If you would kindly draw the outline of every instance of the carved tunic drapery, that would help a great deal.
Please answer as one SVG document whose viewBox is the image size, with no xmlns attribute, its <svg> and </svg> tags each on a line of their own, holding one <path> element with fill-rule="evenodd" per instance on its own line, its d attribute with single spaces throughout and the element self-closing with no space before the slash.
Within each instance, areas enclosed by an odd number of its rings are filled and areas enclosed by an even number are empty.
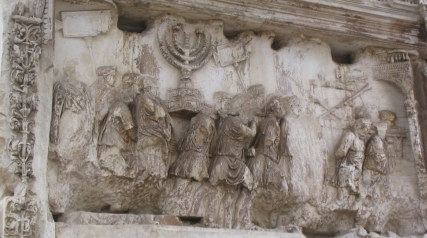
<svg viewBox="0 0 427 238">
<path fill-rule="evenodd" d="M 277 119 L 272 116 L 268 116 L 261 121 L 258 127 L 258 132 L 254 140 L 255 156 L 248 161 L 248 166 L 253 175 L 254 181 L 254 187 L 263 187 L 271 184 L 272 185 L 280 189 L 282 186 L 283 174 L 278 166 L 279 159 L 278 150 L 280 138 L 280 127 Z"/>
<path fill-rule="evenodd" d="M 214 149 L 214 155 L 215 157 L 211 165 L 210 172 L 210 182 L 213 184 L 218 184 L 218 182 L 224 182 L 230 185 L 237 185 L 242 184 L 250 189 L 252 188 L 253 180 L 251 173 L 245 163 L 245 159 L 243 156 L 243 151 L 245 147 L 245 142 L 256 134 L 256 128 L 252 126 L 252 128 L 246 126 L 243 120 L 238 116 L 227 116 L 219 127 L 218 131 L 219 137 L 216 145 Z"/>
<path fill-rule="evenodd" d="M 127 161 L 134 163 L 133 162 L 133 144 L 136 139 L 131 137 L 135 134 L 128 131 L 135 127 L 131 113 L 127 105 L 122 102 L 115 102 L 110 106 L 108 114 L 103 120 L 101 125 L 101 129 L 98 142 L 98 150 L 100 166 L 109 169 L 119 176 L 129 176 L 134 173 L 128 174 L 127 171 L 128 166 Z"/>
<path fill-rule="evenodd" d="M 52 143 L 57 144 L 59 143 L 59 138 L 64 138 L 61 136 L 59 136 L 60 131 L 59 127 L 60 127 L 61 118 L 63 117 L 67 118 L 72 117 L 77 117 L 72 115 L 77 115 L 81 114 L 81 118 L 77 120 L 81 122 L 80 126 L 83 126 L 89 123 L 91 127 L 93 123 L 91 119 L 91 114 L 92 108 L 91 101 L 92 99 L 88 91 L 87 86 L 83 83 L 73 79 L 66 79 L 63 81 L 59 82 L 54 86 L 54 90 L 53 101 L 54 102 L 53 109 L 51 125 L 50 139 Z M 88 128 L 77 128 L 73 133 L 66 129 L 63 129 L 71 136 L 75 136 L 75 132 L 81 132 L 82 129 L 86 130 Z"/>
<path fill-rule="evenodd" d="M 139 171 L 144 171 L 149 175 L 162 179 L 167 177 L 167 164 L 168 160 L 169 144 L 171 137 L 171 120 L 168 112 L 159 99 L 151 95 L 139 94 L 136 98 L 136 118 L 138 129 L 138 138 L 136 148 L 136 164 Z"/>
<path fill-rule="evenodd" d="M 213 120 L 209 115 L 202 113 L 198 113 L 191 121 L 190 129 L 178 146 L 178 149 L 181 151 L 178 158 L 170 168 L 170 174 L 183 178 L 192 178 L 198 181 L 202 181 L 204 179 L 209 178 L 208 171 L 209 161 L 209 151 L 212 139 L 215 133 L 215 125 Z"/>
</svg>

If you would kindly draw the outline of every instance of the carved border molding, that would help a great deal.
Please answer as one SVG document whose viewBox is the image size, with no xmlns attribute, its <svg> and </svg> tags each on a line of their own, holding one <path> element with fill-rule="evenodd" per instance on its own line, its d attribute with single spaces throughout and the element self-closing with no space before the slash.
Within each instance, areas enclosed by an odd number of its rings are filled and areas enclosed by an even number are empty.
<svg viewBox="0 0 427 238">
<path fill-rule="evenodd" d="M 369 1 L 351 0 L 346 1 L 330 0 L 319 1 L 311 0 L 288 0 L 266 1 L 247 0 L 237 1 L 229 0 L 205 1 L 180 0 L 179 4 L 164 0 L 116 0 L 120 14 L 136 21 L 145 21 L 151 17 L 155 17 L 154 12 L 165 11 L 169 9 L 174 9 L 174 14 L 193 20 L 210 19 L 214 16 L 224 21 L 224 31 L 242 31 L 253 28 L 258 29 L 260 21 L 265 30 L 276 32 L 277 38 L 286 37 L 290 33 L 305 34 L 318 37 L 328 41 L 334 42 L 337 36 L 350 40 L 360 42 L 359 49 L 370 46 L 416 49 L 425 55 L 426 45 L 420 38 L 419 28 L 421 16 L 417 5 L 399 0 Z"/>
<path fill-rule="evenodd" d="M 8 152 L 16 166 L 15 172 L 21 179 L 20 183 L 15 187 L 14 197 L 9 197 L 4 200 L 5 219 L 2 233 L 5 237 L 12 236 L 27 237 L 34 235 L 34 226 L 37 220 L 38 206 L 38 200 L 31 196 L 27 193 L 29 180 L 31 179 L 33 170 L 32 165 L 34 154 L 34 150 L 35 136 L 33 131 L 35 123 L 34 119 L 37 109 L 38 101 L 36 84 L 37 78 L 36 72 L 41 52 L 41 45 L 44 37 L 43 32 L 43 18 L 34 17 L 37 12 L 30 13 L 30 8 L 20 3 L 16 8 L 16 14 L 12 16 L 13 25 L 11 35 L 9 52 L 11 89 L 9 99 L 11 114 L 11 118 L 9 119 L 10 127 L 14 133 L 13 137 L 9 139 L 7 148 Z M 41 3 L 40 6 L 45 7 Z"/>
</svg>

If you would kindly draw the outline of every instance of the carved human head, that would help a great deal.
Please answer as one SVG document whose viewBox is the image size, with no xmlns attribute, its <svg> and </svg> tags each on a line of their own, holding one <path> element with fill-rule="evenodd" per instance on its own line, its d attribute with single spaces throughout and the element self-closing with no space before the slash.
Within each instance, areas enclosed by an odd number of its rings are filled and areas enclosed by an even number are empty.
<svg viewBox="0 0 427 238">
<path fill-rule="evenodd" d="M 63 67 L 65 75 L 69 77 L 73 77 L 75 76 L 76 68 L 77 63 L 74 61 L 65 61 L 64 64 L 64 69 Z"/>
<path fill-rule="evenodd" d="M 371 123 L 370 119 L 362 118 L 360 118 L 356 120 L 353 126 L 353 131 L 356 135 L 357 137 L 362 138 L 367 135 L 371 128 Z"/>
<path fill-rule="evenodd" d="M 221 91 L 217 92 L 216 92 L 213 94 L 213 98 L 215 102 L 215 110 L 217 110 L 219 115 L 223 115 L 223 116 L 227 113 L 227 109 L 230 105 L 230 101 L 232 97 L 229 93 Z"/>
<path fill-rule="evenodd" d="M 157 96 L 158 96 L 159 92 L 158 87 L 158 79 L 155 77 L 147 75 L 143 75 L 142 77 L 143 85 L 143 90 L 145 94 L 151 94 Z"/>
<path fill-rule="evenodd" d="M 192 118 L 191 123 L 191 127 L 195 137 L 198 137 L 195 139 L 197 139 L 205 141 L 210 138 L 212 134 L 214 129 L 214 122 L 210 116 L 204 113 L 202 113 Z"/>
<path fill-rule="evenodd" d="M 115 76 L 116 72 L 116 67 L 114 66 L 100 66 L 102 67 L 98 67 L 98 68 L 96 71 L 98 78 L 103 79 L 105 83 L 110 86 L 114 86 L 116 80 Z"/>
<path fill-rule="evenodd" d="M 284 98 L 284 103 L 286 111 L 287 114 L 290 115 L 294 114 L 295 115 L 300 115 L 302 112 L 303 108 L 301 102 L 301 100 L 296 96 L 289 96 Z"/>
<path fill-rule="evenodd" d="M 279 118 L 283 116 L 285 111 L 284 107 L 282 103 L 282 97 L 279 95 L 273 95 L 268 97 L 266 106 L 265 107 L 265 114 L 270 115 L 272 115 Z"/>
<path fill-rule="evenodd" d="M 127 73 L 123 75 L 122 80 L 122 86 L 123 88 L 127 88 L 131 87 L 134 83 L 135 77 L 133 73 Z"/>
<path fill-rule="evenodd" d="M 253 85 L 248 88 L 247 91 L 250 96 L 254 98 L 258 98 L 262 97 L 263 98 L 265 93 L 265 89 L 263 85 L 261 84 L 256 84 L 258 85 Z"/>
<path fill-rule="evenodd" d="M 397 126 L 395 124 L 396 116 L 394 112 L 387 110 L 381 110 L 383 111 L 379 111 L 379 116 L 380 120 L 385 122 L 387 123 L 389 128 L 397 128 Z"/>
<path fill-rule="evenodd" d="M 141 91 L 143 88 L 143 83 L 142 81 L 143 79 L 141 74 L 133 73 L 126 73 L 122 78 L 122 87 L 124 88 L 128 88 L 132 87 L 137 91 Z"/>
</svg>

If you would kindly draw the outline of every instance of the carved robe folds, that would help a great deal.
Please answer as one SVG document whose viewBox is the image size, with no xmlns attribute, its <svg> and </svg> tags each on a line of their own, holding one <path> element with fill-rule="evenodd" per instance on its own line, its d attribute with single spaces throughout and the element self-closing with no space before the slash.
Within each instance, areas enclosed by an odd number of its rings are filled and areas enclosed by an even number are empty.
<svg viewBox="0 0 427 238">
<path fill-rule="evenodd" d="M 336 153 L 337 157 L 343 157 L 339 155 L 344 155 L 344 156 L 341 162 L 338 174 L 338 186 L 342 188 L 343 187 L 349 187 L 353 192 L 358 193 L 358 186 L 364 160 L 364 152 L 365 148 L 364 141 L 359 138 L 352 132 L 347 132 L 343 138 L 340 146 Z"/>
<path fill-rule="evenodd" d="M 136 164 L 139 172 L 144 171 L 147 176 L 151 176 L 158 179 L 165 179 L 167 176 L 167 167 L 169 143 L 171 136 L 171 120 L 167 111 L 158 98 L 149 94 L 139 94 L 136 99 L 136 105 L 137 111 L 136 116 L 136 120 L 138 124 L 138 139 L 136 147 Z"/>
<path fill-rule="evenodd" d="M 192 178 L 198 181 L 201 181 L 206 178 L 209 178 L 208 172 L 209 150 L 211 141 L 215 132 L 215 127 L 213 119 L 208 115 L 200 113 L 191 120 L 190 130 L 181 142 L 178 149 L 181 151 L 178 158 L 170 169 L 170 174 L 183 178 Z"/>
<path fill-rule="evenodd" d="M 251 127 L 246 126 L 243 120 L 237 116 L 228 116 L 220 126 L 218 132 L 219 136 L 216 147 L 214 151 L 215 157 L 211 165 L 210 172 L 210 182 L 215 185 L 219 182 L 223 182 L 229 185 L 237 185 L 242 184 L 249 189 L 252 189 L 253 183 L 253 178 L 251 173 L 245 163 L 243 155 L 243 151 L 245 144 L 245 142 L 256 134 L 255 122 L 251 122 Z"/>
<path fill-rule="evenodd" d="M 128 166 L 126 161 L 130 161 L 132 159 L 130 155 L 133 148 L 132 143 L 137 138 L 132 138 L 133 134 L 130 130 L 134 128 L 134 125 L 131 113 L 127 105 L 121 102 L 115 102 L 110 108 L 108 114 L 102 122 L 98 144 L 99 158 L 100 166 L 108 169 L 118 176 L 132 176 L 127 171 Z"/>
<path fill-rule="evenodd" d="M 68 78 L 63 81 L 58 82 L 54 87 L 53 108 L 50 137 L 51 142 L 56 145 L 56 152 L 64 164 L 76 158 L 84 158 L 88 155 L 83 153 L 87 153 L 88 149 L 83 149 L 82 147 L 87 146 L 91 139 L 93 122 L 91 98 L 87 88 L 85 84 L 74 79 Z M 70 142 L 74 142 L 73 147 L 69 146 Z"/>
<path fill-rule="evenodd" d="M 347 132 L 342 139 L 340 145 L 335 154 L 336 158 L 341 160 L 338 170 L 338 175 L 337 182 L 338 192 L 337 203 L 342 206 L 348 199 L 350 191 L 355 194 L 360 194 L 359 188 L 361 182 L 362 168 L 365 157 L 365 148 L 364 139 L 371 127 L 371 121 L 363 118 L 358 118 L 354 124 L 351 131 Z"/>
<path fill-rule="evenodd" d="M 279 189 L 282 188 L 283 175 L 278 166 L 278 150 L 280 135 L 280 127 L 277 120 L 274 117 L 270 116 L 261 121 L 259 126 L 257 135 L 255 139 L 254 146 L 256 151 L 256 155 L 249 161 L 248 166 L 253 174 L 254 180 L 254 187 L 264 187 L 270 185 L 270 184 L 274 186 Z M 283 184 L 286 188 L 287 188 L 287 184 Z"/>
<path fill-rule="evenodd" d="M 386 150 L 387 150 L 387 143 L 377 135 L 373 135 L 369 140 L 367 144 L 366 153 L 366 157 L 364 165 L 364 169 L 368 169 L 383 174 L 387 174 L 391 169 Z"/>
</svg>

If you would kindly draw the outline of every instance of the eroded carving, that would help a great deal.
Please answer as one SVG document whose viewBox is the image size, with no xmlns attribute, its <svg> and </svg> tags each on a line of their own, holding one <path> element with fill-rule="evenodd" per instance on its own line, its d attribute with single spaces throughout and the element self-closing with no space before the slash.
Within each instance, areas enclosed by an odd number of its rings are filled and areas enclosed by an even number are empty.
<svg viewBox="0 0 427 238">
<path fill-rule="evenodd" d="M 340 205 L 345 205 L 347 204 L 350 193 L 359 194 L 359 189 L 363 166 L 365 155 L 365 147 L 364 138 L 370 130 L 371 122 L 368 118 L 358 118 L 355 122 L 351 130 L 345 133 L 337 150 L 335 153 L 336 158 L 340 160 L 337 173 L 337 182 L 338 192 L 337 203 Z"/>
<path fill-rule="evenodd" d="M 135 165 L 134 156 L 135 143 L 137 139 L 137 130 L 130 107 L 133 102 L 133 99 L 139 94 L 142 89 L 142 76 L 137 74 L 125 74 L 123 77 L 123 84 L 124 86 L 116 100 L 109 106 L 108 113 L 101 122 L 101 128 L 98 140 L 98 148 L 99 165 L 104 168 L 112 172 L 117 176 L 134 177 L 136 172 L 134 166 Z"/>
<path fill-rule="evenodd" d="M 167 176 L 169 145 L 171 137 L 171 119 L 167 110 L 160 98 L 158 98 L 158 93 L 157 78 L 146 76 L 143 79 L 143 92 L 136 97 L 136 120 L 138 129 L 137 142 L 135 151 L 136 155 L 136 164 L 138 171 L 144 173 L 148 177 L 150 176 L 157 180 L 166 178 Z"/>
<path fill-rule="evenodd" d="M 116 66 L 102 66 L 97 68 L 96 72 L 97 74 L 97 80 L 93 87 L 95 98 L 95 129 L 94 133 L 99 134 L 99 128 L 101 120 L 105 117 L 108 112 L 110 106 L 116 99 L 116 91 L 114 87 L 116 80 Z"/>
<path fill-rule="evenodd" d="M 50 139 L 51 143 L 56 145 L 50 149 L 55 152 L 57 159 L 59 159 L 64 166 L 77 158 L 83 158 L 87 156 L 88 150 L 88 145 L 92 139 L 92 128 L 94 124 L 93 115 L 93 107 L 92 98 L 88 88 L 84 83 L 79 81 L 76 77 L 76 62 L 68 61 L 64 67 L 65 79 L 62 80 L 55 84 L 53 92 L 53 108 L 51 124 Z M 77 148 L 68 146 L 72 142 Z M 69 123 L 71 122 L 78 122 L 76 123 Z"/>
<path fill-rule="evenodd" d="M 183 82 L 181 83 L 181 87 L 190 87 L 191 83 L 189 80 L 191 76 L 191 72 L 205 65 L 212 55 L 213 51 L 211 37 L 206 31 L 200 29 L 195 31 L 197 39 L 196 43 L 191 48 L 190 43 L 189 35 L 185 32 L 183 24 L 178 24 L 174 26 L 171 26 L 172 34 L 172 43 L 167 39 L 161 39 L 161 36 L 158 37 L 161 51 L 163 55 L 168 62 L 181 70 L 181 75 Z M 184 38 L 182 43 L 178 41 L 178 32 L 183 31 Z"/>
<path fill-rule="evenodd" d="M 10 74 L 10 78 L 12 85 L 9 100 L 11 106 L 12 116 L 9 121 L 11 129 L 16 132 L 16 137 L 10 139 L 7 148 L 12 161 L 16 164 L 16 172 L 21 179 L 20 183 L 14 188 L 14 198 L 6 198 L 5 225 L 0 232 L 7 236 L 14 236 L 25 237 L 33 235 L 34 231 L 34 227 L 37 220 L 38 205 L 35 198 L 33 198 L 34 194 L 29 195 L 27 190 L 30 177 L 33 176 L 33 165 L 35 136 L 33 128 L 35 123 L 34 120 L 34 115 L 37 110 L 38 100 L 36 86 L 38 62 L 41 54 L 42 34 L 42 19 L 40 18 L 44 9 L 44 4 L 37 2 L 30 9 L 21 3 L 16 6 L 16 10 L 17 14 L 12 17 L 14 23 L 11 36 L 10 61 L 11 70 Z"/>
<path fill-rule="evenodd" d="M 290 224 L 325 233 L 337 233 L 359 225 L 370 231 L 382 231 L 391 216 L 388 212 L 399 213 L 380 204 L 392 205 L 405 196 L 390 193 L 390 180 L 404 178 L 412 169 L 411 155 L 405 138 L 406 118 L 401 114 L 400 93 L 376 80 L 382 72 L 371 72 L 368 65 L 376 60 L 372 55 L 348 65 L 338 65 L 333 62 L 322 62 L 307 70 L 306 55 L 315 62 L 317 54 L 309 55 L 314 49 L 329 52 L 330 48 L 319 40 L 301 40 L 269 54 L 270 46 L 267 41 L 256 34 L 249 33 L 254 52 L 250 51 L 248 38 L 241 42 L 232 40 L 218 33 L 221 29 L 204 28 L 199 32 L 196 24 L 161 24 L 184 20 L 167 20 L 150 25 L 154 29 L 142 35 L 125 36 L 124 44 L 141 43 L 143 56 L 146 48 L 152 48 L 151 61 L 164 57 L 172 66 L 182 69 L 182 81 L 177 89 L 169 90 L 169 101 L 165 104 L 160 97 L 158 86 L 163 94 L 168 92 L 170 76 L 176 73 L 175 69 L 167 64 L 155 69 L 154 77 L 132 73 L 123 75 L 122 88 L 116 88 L 115 77 L 128 65 L 113 61 L 111 66 L 98 67 L 98 82 L 94 84 L 91 97 L 76 89 L 74 94 L 68 93 L 69 101 L 75 104 L 79 115 L 93 111 L 91 128 L 95 127 L 92 149 L 96 161 L 66 170 L 60 166 L 59 172 L 70 172 L 58 183 L 70 184 L 70 192 L 84 190 L 80 195 L 60 193 L 63 197 L 70 197 L 70 206 L 61 210 L 50 204 L 56 213 L 74 211 L 82 207 L 79 202 L 85 203 L 82 211 L 123 213 L 176 214 L 186 224 L 211 227 L 256 229 L 271 228 L 285 229 L 285 225 Z M 200 81 L 244 79 L 240 88 L 228 87 L 222 82 L 211 82 L 202 91 L 191 87 L 190 74 L 210 60 L 209 48 L 215 45 L 217 40 L 222 44 L 217 49 L 217 64 L 211 64 L 202 71 L 211 73 Z M 276 65 L 281 73 L 274 81 L 294 81 L 297 88 L 274 94 L 274 89 L 255 84 L 267 82 L 272 75 L 257 66 L 266 57 L 289 63 Z M 399 64 L 396 70 L 384 75 L 388 76 L 412 78 L 410 68 L 400 69 L 410 66 L 408 55 L 396 51 L 391 64 Z M 413 85 L 405 83 L 402 87 L 409 93 L 406 104 L 412 136 L 416 138 L 416 103 L 411 92 Z M 380 120 L 371 127 L 365 115 L 376 113 L 380 106 L 393 111 L 380 111 Z M 114 222 L 122 218 L 131 224 L 132 215 L 104 215 L 96 216 L 95 222 L 102 217 L 112 217 Z M 204 111 L 203 96 L 208 103 L 213 98 L 215 110 Z M 142 67 L 132 65 L 132 71 L 149 72 L 152 68 Z M 329 176 L 336 172 L 335 187 L 328 186 Z M 20 105 L 24 99 L 13 96 L 16 105 Z M 367 104 L 368 109 L 358 111 L 357 106 Z M 123 48 L 123 54 L 139 52 Z M 288 54 L 293 54 L 295 63 L 286 58 Z M 76 160 L 94 159 L 78 155 Z M 156 44 L 150 44 L 159 39 L 161 54 Z M 410 206 L 419 201 L 408 198 Z M 421 140 L 414 140 L 414 145 L 421 146 Z M 410 182 L 406 192 L 416 186 Z M 19 143 L 13 142 L 10 147 L 18 148 Z M 244 78 L 250 70 L 252 78 Z M 62 106 L 62 111 L 73 109 Z M 381 94 L 386 99 L 375 98 Z M 404 164 L 394 164 L 404 159 Z M 391 70 L 387 65 L 382 71 Z M 401 79 L 386 79 L 393 82 Z M 351 126 L 350 132 L 343 131 Z"/>
<path fill-rule="evenodd" d="M 216 142 L 214 150 L 214 156 L 209 173 L 210 176 L 209 181 L 214 185 L 222 183 L 230 185 L 239 185 L 241 184 L 249 189 L 253 189 L 253 178 L 251 173 L 245 162 L 244 154 L 244 150 L 248 141 L 255 136 L 256 132 L 257 120 L 254 118 L 250 120 L 239 115 L 236 108 L 235 110 L 229 109 L 225 117 L 221 119 L 220 125 L 218 129 L 218 139 Z"/>
<path fill-rule="evenodd" d="M 254 181 L 254 187 L 266 187 L 271 185 L 281 190 L 287 190 L 287 184 L 284 178 L 284 174 L 278 166 L 280 158 L 278 152 L 279 152 L 280 132 L 280 127 L 279 123 L 284 113 L 284 107 L 282 104 L 280 96 L 273 96 L 265 107 L 265 112 L 264 117 L 260 122 L 257 129 L 258 133 L 254 139 L 254 144 L 255 154 L 249 161 L 248 166 L 253 175 Z"/>
<path fill-rule="evenodd" d="M 323 184 L 326 155 L 326 149 L 321 130 L 320 124 L 314 116 L 309 114 L 309 102 L 301 99 L 295 96 L 284 97 L 285 115 L 281 123 L 281 135 L 279 153 L 281 162 L 280 166 L 287 174 L 287 178 L 289 190 L 289 196 L 293 199 L 313 199 L 317 200 L 321 195 L 321 189 Z M 311 159 L 315 156 L 316 160 Z"/>
<path fill-rule="evenodd" d="M 178 149 L 180 153 L 177 160 L 172 165 L 170 169 L 169 174 L 183 178 L 193 179 L 200 181 L 209 178 L 208 171 L 209 161 L 209 153 L 211 142 L 216 132 L 215 127 L 215 123 L 211 115 L 207 113 L 201 112 L 191 119 L 190 129 L 179 144 Z"/>
<path fill-rule="evenodd" d="M 135 171 L 128 171 L 128 164 L 133 162 L 133 143 L 137 140 L 135 129 L 135 127 L 131 113 L 127 105 L 122 102 L 118 101 L 109 106 L 109 111 L 102 123 L 98 144 L 98 150 L 100 166 L 108 169 L 118 176 L 132 176 Z"/>
<path fill-rule="evenodd" d="M 368 140 L 366 148 L 366 153 L 364 165 L 364 169 L 368 169 L 382 174 L 387 174 L 392 170 L 393 166 L 390 162 L 388 157 L 387 148 L 387 142 L 385 141 L 386 137 L 387 125 L 386 123 L 378 123 L 373 125 L 377 132 Z"/>
<path fill-rule="evenodd" d="M 167 29 L 162 36 L 159 30 L 158 35 L 158 40 L 160 47 L 160 51 L 168 62 L 181 70 L 181 81 L 177 89 L 173 89 L 169 90 L 170 100 L 168 104 L 168 108 L 170 112 L 181 111 L 198 112 L 200 109 L 200 104 L 203 98 L 199 90 L 198 89 L 194 89 L 191 80 L 191 72 L 200 68 L 206 64 L 211 57 L 214 49 L 211 35 L 204 30 L 198 29 L 195 31 L 196 35 L 196 41 L 193 46 L 190 46 L 190 41 L 189 34 L 186 32 L 184 24 L 179 23 L 173 26 L 167 25 L 166 27 L 172 29 Z M 178 33 L 183 31 L 183 42 L 178 41 Z"/>
<path fill-rule="evenodd" d="M 15 198 L 8 200 L 6 212 L 4 232 L 5 236 L 13 236 L 26 237 L 30 236 L 34 234 L 33 228 L 36 223 L 37 219 L 38 205 L 35 200 L 31 200 L 25 201 Z"/>
</svg>

